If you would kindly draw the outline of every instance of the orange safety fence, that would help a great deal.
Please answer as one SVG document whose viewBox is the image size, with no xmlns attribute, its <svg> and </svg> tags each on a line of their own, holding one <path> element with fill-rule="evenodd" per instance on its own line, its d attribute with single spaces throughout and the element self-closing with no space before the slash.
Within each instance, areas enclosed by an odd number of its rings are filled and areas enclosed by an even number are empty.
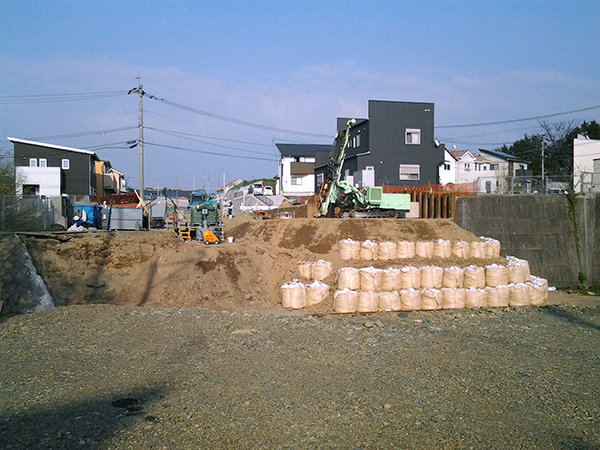
<svg viewBox="0 0 600 450">
<path fill-rule="evenodd" d="M 455 184 L 448 184 L 444 185 L 436 184 L 429 184 L 421 186 L 393 186 L 383 185 L 383 193 L 414 193 L 418 192 L 434 194 L 444 194 L 467 195 L 477 195 L 477 184 L 475 180 L 474 182 Z"/>
</svg>

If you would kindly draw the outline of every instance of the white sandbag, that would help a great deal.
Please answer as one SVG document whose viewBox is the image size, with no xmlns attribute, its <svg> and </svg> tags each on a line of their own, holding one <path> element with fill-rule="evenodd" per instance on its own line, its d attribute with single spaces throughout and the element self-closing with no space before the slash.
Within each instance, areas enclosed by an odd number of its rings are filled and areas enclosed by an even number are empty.
<svg viewBox="0 0 600 450">
<path fill-rule="evenodd" d="M 495 287 L 508 284 L 508 271 L 506 267 L 502 265 L 492 264 L 485 267 L 485 286 Z"/>
<path fill-rule="evenodd" d="M 421 285 L 421 276 L 420 269 L 410 266 L 406 266 L 401 269 L 401 285 L 402 289 L 420 289 Z"/>
<path fill-rule="evenodd" d="M 425 289 L 433 288 L 436 289 L 442 289 L 444 271 L 441 267 L 429 266 L 425 266 L 421 268 L 421 287 Z"/>
<path fill-rule="evenodd" d="M 508 307 L 509 303 L 509 289 L 508 284 L 504 286 L 490 287 L 486 287 L 485 291 L 487 292 L 487 306 L 491 308 L 494 307 Z"/>
<path fill-rule="evenodd" d="M 427 241 L 417 241 L 415 245 L 415 255 L 424 258 L 432 258 L 433 256 L 433 242 Z"/>
<path fill-rule="evenodd" d="M 458 309 L 465 308 L 466 296 L 466 290 L 463 288 L 442 288 L 442 309 Z"/>
<path fill-rule="evenodd" d="M 312 278 L 316 280 L 321 281 L 325 280 L 331 273 L 332 269 L 332 262 L 330 261 L 320 260 L 313 263 L 311 269 Z"/>
<path fill-rule="evenodd" d="M 529 286 L 526 284 L 520 283 L 509 285 L 509 306 L 526 306 L 530 304 Z"/>
<path fill-rule="evenodd" d="M 360 242 L 349 239 L 344 239 L 339 242 L 339 250 L 340 258 L 344 260 L 358 260 L 360 257 Z"/>
<path fill-rule="evenodd" d="M 368 261 L 371 260 L 376 260 L 378 252 L 378 244 L 369 240 L 367 240 L 361 243 L 360 250 L 360 260 Z"/>
<path fill-rule="evenodd" d="M 415 289 L 404 289 L 400 291 L 401 307 L 401 311 L 414 311 L 421 310 L 421 294 L 419 290 Z"/>
<path fill-rule="evenodd" d="M 512 256 L 508 256 L 506 257 L 509 263 L 516 263 L 520 265 L 524 268 L 525 274 L 525 282 L 531 281 L 531 275 L 530 268 L 529 264 L 527 260 L 520 259 L 516 257 Z"/>
<path fill-rule="evenodd" d="M 338 290 L 348 289 L 351 290 L 360 290 L 360 282 L 359 269 L 352 267 L 343 267 L 338 270 L 337 283 Z"/>
<path fill-rule="evenodd" d="M 494 239 L 486 237 L 481 237 L 482 247 L 482 257 L 487 259 L 491 259 L 496 258 L 500 256 L 500 242 Z"/>
<path fill-rule="evenodd" d="M 448 268 L 444 268 L 443 275 L 442 287 L 447 288 L 462 288 L 464 283 L 464 270 L 456 266 L 452 266 Z"/>
<path fill-rule="evenodd" d="M 298 263 L 298 267 L 299 275 L 301 278 L 310 279 L 311 277 L 312 262 L 303 261 Z"/>
<path fill-rule="evenodd" d="M 395 269 L 390 267 L 390 268 L 383 270 L 382 274 L 381 291 L 394 291 L 402 289 L 401 278 L 401 269 Z"/>
<path fill-rule="evenodd" d="M 357 312 L 377 312 L 379 307 L 379 293 L 375 292 L 368 291 L 361 291 L 358 295 Z"/>
<path fill-rule="evenodd" d="M 486 284 L 485 271 L 483 267 L 476 266 L 474 265 L 470 265 L 464 269 L 464 287 L 469 288 L 471 287 L 476 288 L 484 288 Z"/>
<path fill-rule="evenodd" d="M 465 308 L 471 308 L 488 307 L 488 292 L 486 289 L 470 288 L 465 289 Z M 495 289 L 494 287 L 490 289 Z"/>
<path fill-rule="evenodd" d="M 526 271 L 525 266 L 516 261 L 512 260 L 508 260 L 507 267 L 508 283 L 516 284 L 517 283 L 526 283 Z"/>
<path fill-rule="evenodd" d="M 358 293 L 359 292 L 347 289 L 337 290 L 334 294 L 334 311 L 337 313 L 352 313 L 356 312 L 358 304 Z"/>
<path fill-rule="evenodd" d="M 413 258 L 415 255 L 415 242 L 409 241 L 399 241 L 397 244 L 397 258 L 405 259 L 406 258 Z"/>
<path fill-rule="evenodd" d="M 382 269 L 377 269 L 373 267 L 368 267 L 359 269 L 360 285 L 360 291 L 368 291 L 377 292 L 381 291 L 381 286 L 383 271 Z"/>
<path fill-rule="evenodd" d="M 443 300 L 441 291 L 437 289 L 422 289 L 421 292 L 421 310 L 433 310 L 442 309 Z"/>
<path fill-rule="evenodd" d="M 395 242 L 391 242 L 387 241 L 388 242 L 383 242 L 379 243 L 377 259 L 380 260 L 387 260 L 396 259 L 397 255 L 397 245 Z"/>
<path fill-rule="evenodd" d="M 329 295 L 330 288 L 327 284 L 321 283 L 317 280 L 312 283 L 306 285 L 306 305 L 307 307 L 321 302 L 323 300 Z"/>
<path fill-rule="evenodd" d="M 379 304 L 378 311 L 399 311 L 401 308 L 401 303 L 400 294 L 396 291 L 387 291 L 379 293 Z"/>
<path fill-rule="evenodd" d="M 548 290 L 549 292 L 548 285 L 548 281 L 545 279 L 540 277 L 532 276 L 531 277 L 531 283 L 540 284 L 538 285 L 544 286 L 545 291 L 544 300 L 544 301 L 548 300 Z"/>
<path fill-rule="evenodd" d="M 470 257 L 473 258 L 480 258 L 480 260 L 483 256 L 482 249 L 482 245 L 481 241 L 474 241 L 470 243 Z"/>
<path fill-rule="evenodd" d="M 290 309 L 300 309 L 305 307 L 306 303 L 306 286 L 302 283 L 300 283 L 295 280 L 293 282 L 285 284 L 281 286 L 280 290 L 282 297 L 282 307 Z"/>
<path fill-rule="evenodd" d="M 450 240 L 439 239 L 433 243 L 433 257 L 448 258 L 452 255 L 452 249 Z"/>
<path fill-rule="evenodd" d="M 452 254 L 460 258 L 468 258 L 470 255 L 470 250 L 471 246 L 470 243 L 460 240 L 462 241 L 455 242 L 452 246 L 451 248 Z"/>
</svg>

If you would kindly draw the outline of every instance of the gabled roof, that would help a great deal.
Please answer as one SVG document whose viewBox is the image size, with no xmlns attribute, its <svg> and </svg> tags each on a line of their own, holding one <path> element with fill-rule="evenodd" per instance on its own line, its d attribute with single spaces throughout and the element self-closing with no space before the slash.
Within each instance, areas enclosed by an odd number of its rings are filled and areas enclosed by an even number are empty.
<svg viewBox="0 0 600 450">
<path fill-rule="evenodd" d="M 529 163 L 529 161 L 517 156 L 508 154 L 503 152 L 483 149 L 479 149 L 480 155 L 482 152 L 484 153 L 497 158 L 503 159 L 507 161 L 510 161 L 522 163 Z"/>
<path fill-rule="evenodd" d="M 60 146 L 52 144 L 26 140 L 11 137 L 7 137 L 7 140 L 13 143 L 18 143 L 37 146 L 40 147 L 50 148 L 59 150 L 68 151 L 86 154 L 93 156 L 99 159 L 95 153 L 91 151 L 80 149 L 68 147 Z"/>
<path fill-rule="evenodd" d="M 291 156 L 295 157 L 306 156 L 315 156 L 317 151 L 331 151 L 333 145 L 309 144 L 287 144 L 277 143 L 276 146 L 283 157 L 284 156 Z"/>
</svg>

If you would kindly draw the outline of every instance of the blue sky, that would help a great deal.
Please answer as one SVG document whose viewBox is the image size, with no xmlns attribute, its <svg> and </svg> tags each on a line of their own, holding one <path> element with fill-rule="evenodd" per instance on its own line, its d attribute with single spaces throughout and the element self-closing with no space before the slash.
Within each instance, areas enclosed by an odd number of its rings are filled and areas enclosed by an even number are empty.
<svg viewBox="0 0 600 450">
<path fill-rule="evenodd" d="M 275 142 L 332 143 L 337 116 L 367 117 L 368 99 L 435 102 L 436 135 L 442 142 L 460 149 L 494 148 L 540 130 L 536 120 L 478 127 L 446 128 L 442 126 L 492 122 L 539 116 L 600 105 L 600 37 L 595 18 L 600 17 L 600 1 L 274 1 L 0 1 L 0 97 L 121 91 L 124 95 L 92 100 L 48 103 L 0 101 L 0 150 L 10 150 L 7 136 L 39 140 L 65 146 L 92 149 L 128 176 L 133 187 L 139 184 L 138 152 L 124 143 L 138 137 L 137 129 L 99 133 L 103 131 L 138 126 L 138 98 L 125 92 L 136 86 L 138 76 L 147 93 L 197 110 L 275 128 L 300 131 L 308 135 L 269 131 L 217 119 L 144 98 L 146 186 L 219 187 L 223 179 L 271 177 L 277 174 Z M 548 120 L 600 120 L 600 108 Z M 185 140 L 172 133 L 188 133 Z"/>
</svg>

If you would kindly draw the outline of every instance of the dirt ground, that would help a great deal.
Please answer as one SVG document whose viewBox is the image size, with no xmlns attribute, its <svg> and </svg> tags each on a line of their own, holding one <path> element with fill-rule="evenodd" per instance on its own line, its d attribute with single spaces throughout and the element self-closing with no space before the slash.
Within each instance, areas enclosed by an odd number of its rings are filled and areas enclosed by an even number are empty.
<svg viewBox="0 0 600 450">
<path fill-rule="evenodd" d="M 410 264 L 418 267 L 429 264 L 447 267 L 452 265 L 487 264 L 504 261 L 450 258 L 423 259 L 418 257 L 412 259 L 388 261 L 343 261 L 338 255 L 338 244 L 341 239 L 349 238 L 361 241 L 435 240 L 439 239 L 472 241 L 479 239 L 448 220 L 340 219 L 298 219 L 257 221 L 244 214 L 226 222 L 227 235 L 233 237 L 234 242 L 211 246 L 181 241 L 171 231 L 127 232 L 90 232 L 74 235 L 68 242 L 30 237 L 24 238 L 38 270 L 58 306 L 101 303 L 132 306 L 201 307 L 217 310 L 267 310 L 281 308 L 280 285 L 299 278 L 298 262 L 324 259 L 333 263 L 333 272 L 325 281 L 334 291 L 337 269 L 347 266 L 364 267 L 369 264 L 379 268 L 398 267 Z M 333 312 L 333 299 L 331 294 L 328 299 L 307 309 L 313 313 Z M 563 295 L 559 299 L 554 294 L 550 301 L 557 303 L 575 298 Z"/>
</svg>

